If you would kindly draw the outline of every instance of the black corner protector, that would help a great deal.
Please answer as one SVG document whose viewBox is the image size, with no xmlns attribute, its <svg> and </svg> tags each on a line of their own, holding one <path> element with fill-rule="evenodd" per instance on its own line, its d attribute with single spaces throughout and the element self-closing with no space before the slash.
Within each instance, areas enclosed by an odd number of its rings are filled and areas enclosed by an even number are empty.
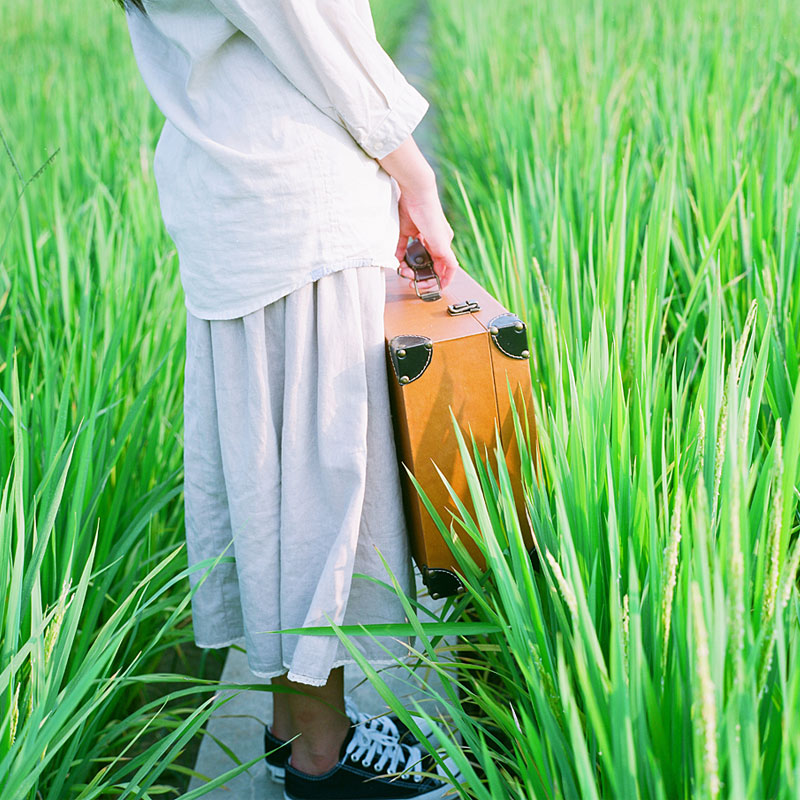
<svg viewBox="0 0 800 800">
<path fill-rule="evenodd" d="M 421 570 L 423 581 L 433 600 L 462 593 L 466 590 L 460 578 L 452 571 L 440 568 L 429 568 L 422 565 Z"/>
<path fill-rule="evenodd" d="M 491 319 L 488 326 L 490 335 L 496 347 L 503 353 L 512 358 L 524 360 L 529 358 L 530 354 L 527 338 L 527 326 L 514 313 L 506 313 L 495 317 Z"/>
<path fill-rule="evenodd" d="M 433 347 L 431 339 L 418 335 L 399 335 L 390 340 L 389 344 L 390 358 L 396 378 L 401 385 L 405 385 L 416 380 L 422 375 L 432 359 Z"/>
</svg>

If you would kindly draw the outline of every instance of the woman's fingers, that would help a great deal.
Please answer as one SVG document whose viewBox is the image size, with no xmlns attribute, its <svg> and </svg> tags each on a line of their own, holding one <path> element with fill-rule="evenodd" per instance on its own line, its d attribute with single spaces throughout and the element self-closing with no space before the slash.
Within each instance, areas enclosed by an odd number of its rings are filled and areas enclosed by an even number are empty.
<svg viewBox="0 0 800 800">
<path fill-rule="evenodd" d="M 404 202 L 401 200 L 398 204 L 399 226 L 399 232 L 398 243 L 396 251 L 396 257 L 400 262 L 404 259 L 409 238 L 416 237 L 419 235 L 419 230 L 408 212 Z"/>
<path fill-rule="evenodd" d="M 458 262 L 452 248 L 448 248 L 446 252 L 438 258 L 434 258 L 434 268 L 440 278 L 442 288 L 447 287 L 452 281 L 457 269 L 459 268 Z"/>
<path fill-rule="evenodd" d="M 439 206 L 428 218 L 424 215 L 417 222 L 421 232 L 420 238 L 433 261 L 434 269 L 440 279 L 443 289 L 449 284 L 458 266 L 458 262 L 452 247 L 453 231 L 446 219 Z"/>
<path fill-rule="evenodd" d="M 402 235 L 402 232 L 399 237 L 397 246 L 396 248 L 395 257 L 398 261 L 402 262 L 405 254 L 407 238 Z"/>
<path fill-rule="evenodd" d="M 433 260 L 433 266 L 442 288 L 448 287 L 458 267 L 458 262 L 452 248 L 453 231 L 444 214 L 434 186 L 422 196 L 414 198 L 405 193 L 401 193 L 398 205 L 400 228 L 400 238 L 397 250 L 397 259 L 402 262 L 405 256 L 408 237 L 418 237 Z M 400 271 L 401 276 L 413 279 L 413 271 L 403 262 Z M 420 288 L 427 289 L 435 287 L 435 281 L 420 282 Z"/>
<path fill-rule="evenodd" d="M 434 243 L 426 247 L 433 261 L 434 270 L 439 277 L 441 282 L 442 288 L 445 288 L 451 282 L 454 275 L 459 266 L 457 259 L 450 243 L 452 236 L 452 231 L 449 231 L 440 241 L 438 246 Z"/>
<path fill-rule="evenodd" d="M 413 271 L 405 262 L 401 260 L 399 270 L 399 274 L 403 277 L 410 279 L 413 279 L 414 275 Z"/>
<path fill-rule="evenodd" d="M 433 267 L 438 277 L 442 289 L 446 288 L 452 281 L 455 274 L 459 267 L 457 259 L 449 244 L 446 249 L 437 255 L 429 252 L 433 261 Z M 409 286 L 413 289 L 414 270 L 401 258 L 398 274 L 410 281 Z M 436 282 L 433 278 L 418 282 L 421 290 L 427 290 L 435 287 Z"/>
</svg>

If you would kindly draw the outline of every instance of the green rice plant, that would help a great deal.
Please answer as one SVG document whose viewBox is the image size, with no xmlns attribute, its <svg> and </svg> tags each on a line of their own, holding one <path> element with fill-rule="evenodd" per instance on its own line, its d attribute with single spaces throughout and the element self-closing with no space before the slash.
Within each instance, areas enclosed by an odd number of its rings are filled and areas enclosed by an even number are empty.
<svg viewBox="0 0 800 800">
<path fill-rule="evenodd" d="M 457 634 L 465 607 L 474 621 L 495 627 L 490 633 L 469 636 L 446 648 L 419 623 L 416 664 L 402 666 L 410 672 L 431 669 L 442 679 L 444 690 L 429 689 L 415 709 L 436 723 L 429 749 L 442 748 L 461 768 L 459 796 L 480 798 L 583 797 L 712 797 L 793 798 L 800 787 L 800 735 L 789 721 L 800 703 L 800 595 L 797 584 L 800 543 L 788 535 L 796 516 L 796 497 L 785 504 L 784 488 L 794 486 L 800 470 L 800 398 L 794 401 L 787 432 L 778 431 L 763 455 L 750 433 L 749 409 L 759 404 L 768 349 L 750 336 L 741 343 L 742 365 L 710 359 L 702 377 L 725 395 L 726 422 L 713 446 L 721 465 L 716 514 L 696 428 L 667 420 L 662 432 L 677 443 L 679 463 L 667 462 L 665 453 L 648 465 L 655 431 L 644 424 L 650 412 L 642 396 L 624 396 L 620 362 L 598 324 L 589 343 L 598 358 L 605 353 L 608 370 L 577 375 L 572 390 L 573 418 L 562 428 L 553 409 L 539 431 L 545 478 L 540 486 L 533 478 L 533 456 L 518 425 L 528 512 L 540 569 L 527 554 L 501 447 L 495 450 L 496 472 L 486 465 L 486 454 L 460 440 L 475 512 L 471 517 L 454 494 L 459 511 L 449 524 L 439 518 L 441 532 L 449 540 L 454 530 L 475 539 L 489 566 L 484 576 L 461 547 L 454 547 L 466 583 L 466 596 L 444 609 L 435 632 Z M 409 712 L 365 661 L 363 667 L 397 714 Z M 657 393 L 682 393 L 668 373 Z M 657 478 L 668 466 L 674 491 L 668 493 Z M 424 713 L 435 701 L 447 718 Z M 586 437 L 593 425 L 604 431 L 603 437 Z"/>
<path fill-rule="evenodd" d="M 477 539 L 489 565 L 482 576 L 461 547 L 454 547 L 467 583 L 467 598 L 446 608 L 440 621 L 454 624 L 461 613 L 501 629 L 450 648 L 423 636 L 416 658 L 445 680 L 445 691 L 428 693 L 447 710 L 436 740 L 461 765 L 464 797 L 671 798 L 681 797 L 792 798 L 800 791 L 800 742 L 790 721 L 799 706 L 798 491 L 800 484 L 800 279 L 798 275 L 799 9 L 787 2 L 654 2 L 575 0 L 556 5 L 527 0 L 482 6 L 462 0 L 439 0 L 433 4 L 434 58 L 443 183 L 462 264 L 528 322 L 542 461 L 541 481 L 523 468 L 529 519 L 516 520 L 507 474 L 480 465 L 485 453 L 464 449 L 476 514 L 469 520 L 463 506 L 440 526 Z M 540 569 L 533 568 L 522 547 L 520 524 L 532 528 Z M 398 714 L 401 703 L 387 691 L 387 700 Z"/>
<path fill-rule="evenodd" d="M 800 283 L 798 276 L 798 8 L 785 0 L 694 3 L 569 0 L 556 6 L 529 0 L 482 5 L 460 0 L 432 3 L 444 187 L 462 262 L 529 322 L 543 470 L 540 485 L 526 464 L 527 505 L 542 569 L 532 570 L 509 499 L 508 477 L 474 461 L 469 473 L 477 517 L 441 521 L 479 539 L 490 565 L 484 577 L 455 543 L 469 591 L 428 628 L 407 608 L 420 642 L 417 659 L 445 679 L 441 701 L 449 713 L 435 738 L 461 767 L 467 797 L 796 797 L 800 752 L 791 714 L 798 704 L 797 492 Z M 3 797 L 142 796 L 165 790 L 163 772 L 212 709 L 199 679 L 147 706 L 134 688 L 148 681 L 186 681 L 153 674 L 161 652 L 188 638 L 180 492 L 180 412 L 183 322 L 175 254 L 162 229 L 149 161 L 161 121 L 132 64 L 122 21 L 109 4 L 15 3 L 5 10 L 2 45 L 12 69 L 0 75 L 0 125 L 14 159 L 0 190 L 0 226 L 9 225 L 0 260 L 0 536 L 4 598 L 0 654 L 0 781 Z M 412 4 L 374 6 L 379 33 L 389 17 L 405 21 Z M 59 150 L 18 202 L 20 186 Z M 405 714 L 374 672 L 372 678 L 401 715 Z M 448 632 L 465 634 L 451 647 L 441 637 Z"/>
<path fill-rule="evenodd" d="M 0 784 L 4 798 L 43 797 L 143 797 L 175 790 L 157 781 L 171 766 L 179 751 L 223 702 L 215 698 L 216 682 L 180 676 L 151 674 L 148 670 L 155 652 L 176 641 L 175 628 L 185 616 L 190 594 L 175 603 L 175 587 L 187 579 L 187 571 L 174 569 L 180 549 L 158 559 L 125 595 L 126 583 L 118 580 L 108 588 L 116 594 L 114 607 L 106 619 L 90 628 L 93 596 L 116 564 L 94 569 L 101 531 L 95 531 L 87 557 L 77 566 L 74 586 L 70 577 L 75 551 L 77 516 L 59 526 L 55 525 L 71 470 L 81 479 L 89 471 L 90 451 L 76 451 L 77 436 L 57 449 L 59 458 L 35 493 L 45 499 L 40 506 L 33 502 L 34 519 L 29 520 L 23 490 L 25 467 L 24 430 L 18 414 L 14 417 L 15 461 L 0 498 L 0 551 L 3 555 L 0 585 L 6 600 L 0 620 L 3 630 L 0 691 L 5 701 L 0 722 Z M 57 537 L 64 537 L 67 576 L 53 605 L 43 606 L 42 562 Z M 112 712 L 125 707 L 126 695 L 148 681 L 185 683 L 187 687 L 169 692 L 118 720 Z M 254 764 L 241 764 L 191 796 L 199 796 Z M 161 731 L 158 740 L 142 750 L 136 748 L 139 739 L 154 729 Z M 124 543 L 136 550 L 135 530 L 123 532 Z M 13 408 L 21 408 L 18 383 L 13 381 Z M 153 633 L 147 642 L 139 636 L 141 628 Z M 25 551 L 28 540 L 34 548 L 30 554 Z"/>
<path fill-rule="evenodd" d="M 6 498 L 2 514 L 3 588 L 0 706 L 0 781 L 3 797 L 63 797 L 107 793 L 125 774 L 144 738 L 178 741 L 210 707 L 191 708 L 164 693 L 164 708 L 135 713 L 144 703 L 144 677 L 157 671 L 163 653 L 190 639 L 181 537 L 180 414 L 181 325 L 179 287 L 159 220 L 154 188 L 139 156 L 137 117 L 152 132 L 157 119 L 135 81 L 130 62 L 118 64 L 110 56 L 125 34 L 112 10 L 98 5 L 97 26 L 84 26 L 78 10 L 33 3 L 6 9 L 2 48 L 14 61 L 16 70 L 3 73 L 0 121 L 9 153 L 4 151 L 0 220 L 5 242 L 0 264 L 0 470 Z M 140 783 L 147 786 L 159 780 L 174 758 L 162 761 Z M 58 150 L 38 179 L 24 186 L 26 178 Z M 128 128 L 108 124 L 115 107 Z M 143 595 L 158 598 L 139 610 Z M 198 681 L 196 690 L 213 691 Z"/>
</svg>

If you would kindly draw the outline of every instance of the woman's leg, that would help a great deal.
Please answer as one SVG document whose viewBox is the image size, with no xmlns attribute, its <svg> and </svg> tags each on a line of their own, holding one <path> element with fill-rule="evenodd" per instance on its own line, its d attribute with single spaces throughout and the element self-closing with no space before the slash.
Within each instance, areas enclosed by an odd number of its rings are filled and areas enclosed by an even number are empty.
<svg viewBox="0 0 800 800">
<path fill-rule="evenodd" d="M 292 742 L 291 762 L 293 767 L 301 772 L 312 775 L 324 774 L 339 761 L 340 749 L 351 723 L 345 712 L 344 695 L 344 669 L 340 667 L 331 671 L 329 679 L 323 687 L 315 687 L 287 680 L 286 675 L 271 679 L 273 684 L 303 693 L 273 693 L 274 708 L 272 732 L 279 739 L 287 740 L 299 734 Z"/>
</svg>

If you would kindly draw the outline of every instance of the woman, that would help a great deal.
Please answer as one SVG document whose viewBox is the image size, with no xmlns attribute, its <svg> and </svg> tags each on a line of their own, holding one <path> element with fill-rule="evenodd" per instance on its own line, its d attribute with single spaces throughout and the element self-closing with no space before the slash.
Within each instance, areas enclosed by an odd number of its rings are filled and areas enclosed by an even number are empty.
<svg viewBox="0 0 800 800">
<path fill-rule="evenodd" d="M 355 709 L 345 709 L 342 668 L 350 656 L 335 637 L 287 636 L 268 632 L 315 625 L 403 621 L 400 602 L 373 581 L 353 579 L 354 572 L 386 579 L 379 552 L 407 592 L 412 586 L 385 377 L 383 334 L 384 267 L 412 276 L 402 261 L 409 236 L 422 238 L 444 287 L 458 268 L 432 171 L 410 135 L 429 106 L 378 45 L 367 0 L 128 0 L 127 17 L 135 56 L 145 83 L 166 118 L 153 163 L 165 225 L 177 247 L 187 310 L 187 348 L 184 401 L 186 538 L 190 566 L 226 551 L 236 559 L 192 574 L 194 636 L 200 647 L 225 647 L 244 635 L 251 671 L 297 693 L 275 693 L 273 724 L 265 739 L 273 747 L 301 734 L 269 761 L 273 776 L 286 779 L 286 798 L 435 798 L 445 794 L 444 783 L 408 773 L 420 769 L 420 750 L 390 720 L 367 724 Z M 401 642 L 359 644 L 376 665 L 403 653 Z M 398 780 L 378 777 L 388 772 L 407 772 Z"/>
</svg>

